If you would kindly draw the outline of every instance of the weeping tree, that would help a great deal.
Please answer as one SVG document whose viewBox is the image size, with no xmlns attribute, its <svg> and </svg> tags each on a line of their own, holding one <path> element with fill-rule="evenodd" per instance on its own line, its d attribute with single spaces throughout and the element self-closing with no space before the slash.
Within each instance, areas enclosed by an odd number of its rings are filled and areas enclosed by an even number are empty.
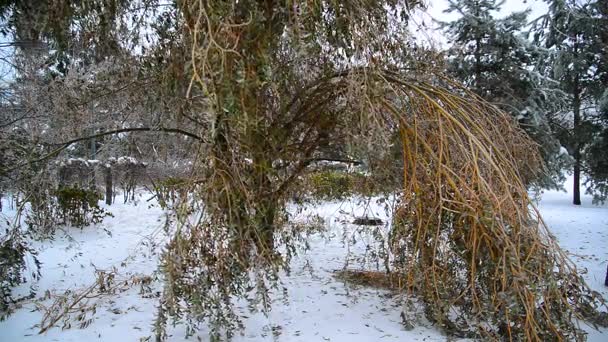
<svg viewBox="0 0 608 342">
<path fill-rule="evenodd" d="M 577 275 L 575 267 L 555 243 L 529 200 L 524 184 L 542 169 L 537 148 L 502 112 L 441 76 L 431 58 L 419 58 L 406 49 L 408 9 L 415 4 L 404 1 L 367 2 L 298 1 L 182 2 L 178 7 L 184 23 L 184 43 L 191 45 L 191 76 L 187 96 L 197 100 L 206 125 L 200 133 L 206 139 L 192 177 L 193 198 L 183 203 L 177 232 L 161 261 L 167 280 L 156 329 L 162 338 L 167 317 L 185 318 L 193 331 L 200 321 L 209 320 L 214 328 L 236 328 L 240 323 L 234 309 L 235 297 L 247 298 L 263 309 L 270 308 L 269 288 L 278 285 L 280 270 L 287 268 L 293 245 L 293 234 L 285 207 L 290 195 L 298 191 L 297 179 L 314 160 L 324 159 L 323 152 L 333 139 L 341 141 L 366 155 L 382 154 L 397 133 L 403 159 L 402 173 L 389 176 L 402 181 L 402 204 L 393 224 L 391 247 L 396 259 L 392 270 L 404 278 L 404 291 L 418 295 L 427 307 L 427 317 L 449 330 L 477 336 L 515 340 L 580 339 L 584 338 L 573 318 L 595 318 L 601 301 Z"/>
<path fill-rule="evenodd" d="M 301 228 L 291 223 L 285 204 L 302 190 L 299 180 L 313 162 L 336 157 L 338 143 L 357 153 L 358 159 L 375 161 L 374 177 L 398 185 L 400 205 L 392 224 L 390 247 L 394 261 L 388 269 L 403 280 L 403 293 L 417 297 L 424 305 L 427 317 L 450 332 L 468 336 L 508 340 L 584 339 L 575 319 L 597 320 L 601 298 L 591 291 L 562 250 L 555 243 L 529 199 L 525 185 L 543 169 L 537 147 L 505 114 L 441 74 L 441 58 L 409 48 L 407 26 L 410 10 L 420 3 L 406 0 L 300 1 L 247 0 L 243 1 L 178 1 L 169 4 L 152 1 L 116 1 L 117 6 L 85 6 L 88 15 L 76 17 L 81 25 L 94 16 L 96 9 L 113 12 L 114 25 L 104 25 L 104 38 L 130 26 L 117 19 L 138 13 L 156 34 L 132 60 L 133 68 L 155 80 L 164 92 L 149 94 L 152 103 L 159 93 L 180 101 L 177 114 L 161 117 L 163 126 L 185 119 L 188 131 L 172 130 L 196 137 L 197 145 L 191 173 L 185 182 L 192 196 L 183 196 L 175 208 L 176 230 L 161 259 L 165 283 L 156 323 L 157 338 L 165 338 L 168 319 L 185 323 L 190 334 L 203 322 L 210 323 L 213 338 L 231 334 L 242 325 L 236 306 L 239 299 L 248 299 L 252 309 L 270 310 L 272 289 L 280 286 L 280 278 L 297 249 Z M 163 6 L 163 12 L 146 15 L 142 8 Z M 399 150 L 400 162 L 394 159 L 394 150 Z M 394 164 L 402 166 L 396 173 Z M 103 3 L 92 0 L 85 4 Z"/>
</svg>

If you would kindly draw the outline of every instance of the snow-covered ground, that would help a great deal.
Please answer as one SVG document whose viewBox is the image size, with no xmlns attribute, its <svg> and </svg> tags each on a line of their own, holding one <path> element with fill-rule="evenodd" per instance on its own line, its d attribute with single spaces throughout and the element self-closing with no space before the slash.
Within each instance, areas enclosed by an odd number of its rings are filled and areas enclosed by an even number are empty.
<svg viewBox="0 0 608 342">
<path fill-rule="evenodd" d="M 576 206 L 572 205 L 571 191 L 572 187 L 572 177 L 569 177 L 563 186 L 569 192 L 548 191 L 543 194 L 538 207 L 546 223 L 559 242 L 560 246 L 568 252 L 570 257 L 579 268 L 579 273 L 584 274 L 584 278 L 591 287 L 602 294 L 608 300 L 608 287 L 604 287 L 604 282 L 608 260 L 608 203 L 600 206 L 592 205 L 592 196 L 581 195 L 582 206 Z M 608 341 L 608 330 L 597 331 L 588 327 L 588 341 Z M 584 192 L 584 187 L 580 190 Z"/>
<path fill-rule="evenodd" d="M 571 195 L 556 191 L 548 191 L 542 195 L 542 199 L 538 205 L 544 219 L 557 238 L 561 247 L 568 251 L 572 259 L 580 268 L 579 273 L 586 273 L 585 278 L 591 287 L 600 292 L 608 299 L 608 287 L 604 287 L 604 282 L 608 260 L 608 203 L 601 205 L 593 205 L 591 196 L 582 196 L 582 206 L 573 206 Z M 572 180 L 570 177 L 564 185 L 566 189 L 572 189 Z"/>
<path fill-rule="evenodd" d="M 363 208 L 352 202 L 341 203 L 330 203 L 308 208 L 307 213 L 320 215 L 328 225 L 327 232 L 311 236 L 310 250 L 292 260 L 292 272 L 282 280 L 288 290 L 289 302 L 277 297 L 268 318 L 261 314 L 247 314 L 244 333 L 235 337 L 235 341 L 445 341 L 447 337 L 421 318 L 414 330 L 406 331 L 401 323 L 401 307 L 388 291 L 348 286 L 333 277 L 333 271 L 343 268 L 348 248 L 360 252 L 366 242 L 359 239 L 356 246 L 348 246 L 349 235 L 353 234 L 353 226 L 342 224 L 363 212 Z M 55 240 L 34 243 L 42 264 L 42 277 L 37 285 L 39 298 L 48 290 L 52 294 L 63 294 L 67 289 L 78 291 L 85 289 L 95 283 L 95 270 L 116 268 L 117 278 L 153 275 L 166 235 L 163 229 L 165 213 L 156 206 L 140 201 L 139 205 L 115 204 L 109 208 L 115 217 L 104 220 L 100 227 L 69 229 L 69 236 L 60 233 Z M 39 336 L 38 328 L 43 312 L 34 310 L 36 306 L 30 301 L 0 324 L 0 341 L 139 341 L 151 337 L 158 299 L 154 295 L 161 288 L 155 284 L 151 294 L 141 295 L 139 286 L 131 287 L 123 292 L 91 299 L 90 304 L 97 303 L 97 309 L 90 324 L 84 329 L 79 329 L 74 323 L 71 329 L 54 328 Z M 545 220 L 564 248 L 568 250 L 591 286 L 608 298 L 608 291 L 603 284 L 608 256 L 608 206 L 593 206 L 589 197 L 584 196 L 582 207 L 573 206 L 567 193 L 551 191 L 543 194 L 539 207 Z M 171 341 L 185 341 L 183 327 L 178 326 L 169 330 Z M 608 341 L 608 331 L 598 332 L 590 329 L 589 341 Z M 377 217 L 385 217 L 386 213 L 376 205 L 371 205 Z M 207 340 L 206 331 L 200 331 L 201 340 Z M 19 291 L 27 291 L 29 287 L 23 286 Z"/>
</svg>

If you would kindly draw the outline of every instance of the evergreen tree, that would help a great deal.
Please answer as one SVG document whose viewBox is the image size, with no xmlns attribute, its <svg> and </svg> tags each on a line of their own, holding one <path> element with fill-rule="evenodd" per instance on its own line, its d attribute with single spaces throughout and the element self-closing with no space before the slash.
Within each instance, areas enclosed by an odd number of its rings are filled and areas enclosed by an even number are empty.
<svg viewBox="0 0 608 342">
<path fill-rule="evenodd" d="M 599 106 L 606 84 L 606 34 L 607 30 L 605 2 L 598 0 L 582 2 L 573 0 L 548 0 L 549 11 L 536 26 L 536 41 L 552 51 L 551 64 L 552 77 L 558 82 L 568 101 L 567 110 L 552 118 L 551 124 L 560 140 L 574 159 L 573 174 L 574 178 L 573 201 L 575 205 L 581 205 L 580 192 L 581 173 L 585 173 L 589 178 L 591 192 L 602 189 L 593 186 L 594 182 L 601 181 L 601 173 L 594 172 L 602 162 L 596 158 L 606 158 L 605 153 L 600 153 L 601 133 L 602 128 Z"/>
<path fill-rule="evenodd" d="M 597 101 L 597 110 L 599 113 L 599 119 L 597 123 L 599 127 L 599 131 L 592 141 L 587 152 L 587 167 L 586 172 L 588 177 L 586 183 L 588 193 L 594 195 L 594 202 L 604 202 L 608 197 L 608 87 L 608 73 L 606 70 L 608 67 L 608 2 L 598 2 L 592 3 L 591 7 L 594 16 L 598 19 L 597 24 L 602 25 L 601 29 L 597 31 L 596 42 L 599 53 L 597 56 L 600 60 L 598 64 L 598 71 L 596 74 L 600 85 L 595 97 L 597 97 L 603 86 L 604 90 Z"/>
<path fill-rule="evenodd" d="M 539 62 L 544 56 L 544 51 L 533 46 L 522 33 L 527 24 L 527 12 L 518 12 L 501 19 L 495 18 L 493 13 L 499 12 L 503 1 L 489 0 L 451 0 L 447 13 L 455 12 L 460 14 L 460 18 L 442 25 L 452 45 L 448 52 L 448 72 L 486 100 L 511 113 L 540 146 L 548 171 L 545 176 L 535 182 L 544 187 L 556 187 L 561 178 L 561 169 L 565 159 L 560 152 L 560 145 L 553 135 L 546 118 L 546 113 L 556 112 L 561 109 L 560 95 L 554 83 L 544 77 L 537 70 Z"/>
</svg>

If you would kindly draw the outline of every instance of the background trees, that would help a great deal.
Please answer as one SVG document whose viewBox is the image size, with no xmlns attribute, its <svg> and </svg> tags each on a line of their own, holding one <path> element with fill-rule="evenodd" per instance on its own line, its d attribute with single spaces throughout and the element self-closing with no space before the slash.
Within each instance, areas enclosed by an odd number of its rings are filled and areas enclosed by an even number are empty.
<svg viewBox="0 0 608 342">
<path fill-rule="evenodd" d="M 504 2 L 491 0 L 451 0 L 447 12 L 460 14 L 459 18 L 451 22 L 442 23 L 443 29 L 448 35 L 450 47 L 447 51 L 447 72 L 467 86 L 480 96 L 513 116 L 524 130 L 539 144 L 547 169 L 540 178 L 533 181 L 544 188 L 559 187 L 563 179 L 562 170 L 567 160 L 560 151 L 560 143 L 549 124 L 548 118 L 555 113 L 561 112 L 564 102 L 556 82 L 549 77 L 545 60 L 549 52 L 534 45 L 527 38 L 524 32 L 528 24 L 527 12 L 512 13 L 502 18 L 496 17 Z"/>
<path fill-rule="evenodd" d="M 597 163 L 603 163 L 604 156 L 597 153 L 599 147 L 589 148 L 603 128 L 601 116 L 600 100 L 604 95 L 606 84 L 606 29 L 608 28 L 606 20 L 606 5 L 601 1 L 558 1 L 549 1 L 549 13 L 537 23 L 535 39 L 545 45 L 551 52 L 549 57 L 551 76 L 557 83 L 566 96 L 567 109 L 550 116 L 550 123 L 556 135 L 574 159 L 573 171 L 574 177 L 573 204 L 580 205 L 580 188 L 581 174 L 588 176 L 591 191 L 595 191 L 598 198 L 605 197 L 605 190 L 597 183 L 602 181 L 601 173 L 597 172 Z"/>
<path fill-rule="evenodd" d="M 450 2 L 449 12 L 457 12 L 462 16 L 453 22 L 441 24 L 451 40 L 447 60 L 447 71 L 469 86 L 479 95 L 513 115 L 540 146 L 549 176 L 536 181 L 543 187 L 558 186 L 562 180 L 562 170 L 571 163 L 574 176 L 573 203 L 580 204 L 580 190 L 581 174 L 585 174 L 588 191 L 595 195 L 596 201 L 605 199 L 605 181 L 599 166 L 605 163 L 605 156 L 600 153 L 605 122 L 602 118 L 601 103 L 606 83 L 605 59 L 606 55 L 606 5 L 599 1 L 549 1 L 549 12 L 544 16 L 534 19 L 530 28 L 526 13 L 514 13 L 500 19 L 495 17 L 502 4 L 496 1 L 462 0 Z M 533 33 L 535 45 L 525 35 L 526 31 Z M 572 159 L 570 163 L 561 146 L 565 148 Z"/>
</svg>

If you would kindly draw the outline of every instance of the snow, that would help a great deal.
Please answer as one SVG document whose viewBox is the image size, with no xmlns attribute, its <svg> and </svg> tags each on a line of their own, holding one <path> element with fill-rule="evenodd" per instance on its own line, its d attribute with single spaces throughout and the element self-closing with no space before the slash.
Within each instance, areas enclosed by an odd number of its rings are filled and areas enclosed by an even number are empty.
<svg viewBox="0 0 608 342">
<path fill-rule="evenodd" d="M 558 191 L 547 191 L 542 195 L 542 199 L 538 205 L 545 221 L 550 228 L 552 233 L 556 236 L 560 246 L 568 251 L 572 260 L 578 265 L 579 271 L 585 274 L 585 279 L 591 287 L 603 294 L 604 298 L 608 298 L 608 287 L 604 287 L 604 282 L 608 260 L 608 203 L 600 206 L 592 204 L 592 196 L 586 195 L 581 196 L 582 205 L 578 206 L 572 205 L 572 198 L 570 194 Z M 570 176 L 565 183 L 564 188 L 570 191 L 574 185 Z M 581 192 L 585 191 L 583 186 Z"/>
<path fill-rule="evenodd" d="M 148 164 L 141 162 L 139 162 L 136 158 L 129 156 L 120 156 L 116 161 L 117 164 L 120 165 L 141 165 L 145 166 Z"/>
<path fill-rule="evenodd" d="M 99 163 L 101 161 L 97 160 L 86 160 L 82 158 L 68 158 L 68 159 L 60 161 L 56 161 L 56 164 L 58 164 L 61 166 L 70 166 L 75 165 L 77 166 L 82 165 L 86 167 L 90 167 L 91 165 L 95 165 Z"/>
<path fill-rule="evenodd" d="M 413 330 L 407 332 L 402 325 L 400 315 L 403 308 L 390 292 L 382 290 L 348 286 L 334 277 L 333 272 L 343 267 L 349 250 L 353 256 L 361 256 L 367 241 L 357 234 L 355 227 L 347 223 L 357 216 L 373 216 L 385 220 L 389 215 L 380 204 L 372 202 L 362 206 L 355 202 L 329 202 L 309 206 L 302 212 L 293 214 L 296 220 L 311 215 L 318 215 L 325 220 L 328 230 L 310 236 L 310 250 L 292 260 L 292 272 L 284 277 L 283 284 L 288 290 L 288 302 L 277 296 L 269 315 L 243 313 L 249 316 L 245 321 L 245 330 L 234 341 L 444 341 L 448 338 L 422 318 L 418 319 Z M 78 291 L 95 283 L 95 269 L 116 269 L 119 277 L 127 278 L 133 275 L 153 275 L 157 268 L 158 257 L 167 236 L 164 230 L 164 211 L 146 201 L 150 194 L 140 194 L 139 204 L 115 204 L 108 208 L 115 216 L 106 219 L 100 226 L 67 230 L 69 235 L 60 232 L 55 240 L 34 243 L 42 263 L 42 277 L 38 284 L 38 296 L 43 296 L 46 290 L 59 294 L 69 289 Z M 90 300 L 88 304 L 97 303 L 97 311 L 90 326 L 84 329 L 73 328 L 62 331 L 60 327 L 51 329 L 43 335 L 37 334 L 42 314 L 31 302 L 26 303 L 4 322 L 0 322 L 0 341 L 138 341 L 151 336 L 158 300 L 155 296 L 140 296 L 138 286 L 122 292 Z M 572 206 L 568 192 L 546 191 L 538 204 L 545 220 L 563 247 L 567 249 L 591 286 L 608 298 L 608 292 L 603 284 L 608 256 L 608 206 L 593 206 L 589 196 L 583 196 L 583 206 Z M 184 326 L 169 328 L 169 341 L 185 341 Z M 608 341 L 608 331 L 599 332 L 587 327 L 590 341 Z M 356 268 L 361 265 L 351 257 L 349 268 Z M 202 340 L 207 340 L 207 332 L 203 329 L 198 333 Z M 151 294 L 162 289 L 157 281 Z M 27 291 L 27 285 L 17 290 Z M 374 229 L 366 226 L 357 229 Z"/>
<path fill-rule="evenodd" d="M 583 274 L 586 281 L 593 289 L 601 293 L 608 300 L 608 287 L 604 286 L 604 282 L 608 261 L 608 204 L 600 206 L 592 205 L 592 196 L 585 195 L 581 197 L 582 205 L 578 206 L 572 205 L 572 198 L 569 193 L 557 191 L 547 191 L 543 195 L 538 207 L 545 221 L 557 239 L 561 247 L 569 252 L 570 257 L 578 267 L 579 273 Z M 600 342 L 608 340 L 608 330 L 597 331 L 588 327 L 588 341 Z M 573 188 L 573 177 L 568 177 L 563 187 L 569 191 Z M 584 186 L 580 192 L 585 191 Z"/>
</svg>

